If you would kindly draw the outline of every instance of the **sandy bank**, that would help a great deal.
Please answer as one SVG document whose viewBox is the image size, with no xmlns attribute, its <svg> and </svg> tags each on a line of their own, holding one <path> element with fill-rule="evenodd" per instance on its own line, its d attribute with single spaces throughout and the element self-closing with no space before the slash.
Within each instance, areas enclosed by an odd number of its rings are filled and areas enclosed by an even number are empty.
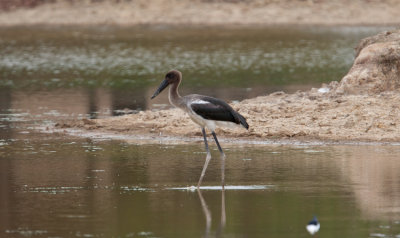
<svg viewBox="0 0 400 238">
<path fill-rule="evenodd" d="M 117 25 L 160 24 L 201 24 L 205 25 L 228 24 L 309 24 L 332 25 L 363 25 L 396 24 L 400 23 L 400 4 L 395 0 L 374 1 L 360 0 L 349 1 L 343 0 L 330 1 L 324 0 L 287 1 L 269 0 L 239 1 L 195 0 L 153 0 L 117 1 L 66 1 L 61 0 L 31 8 L 19 8 L 9 11 L 0 11 L 0 25 L 5 26 L 41 24 L 50 25 L 96 25 L 100 24 Z"/>
<path fill-rule="evenodd" d="M 240 129 L 230 130 L 217 129 L 217 134 L 222 137 L 261 140 L 294 138 L 300 140 L 358 141 L 400 141 L 400 124 L 398 120 L 400 116 L 400 94 L 396 92 L 388 92 L 375 95 L 332 95 L 328 93 L 320 93 L 315 89 L 308 92 L 300 92 L 293 94 L 287 94 L 280 92 L 269 95 L 246 100 L 232 106 L 247 118 L 250 126 L 250 130 Z M 148 111 L 140 112 L 139 114 L 93 120 L 81 120 L 69 122 L 62 122 L 58 124 L 58 128 L 78 128 L 89 131 L 104 132 L 112 132 L 126 135 L 151 134 L 155 137 L 162 135 L 193 137 L 201 136 L 200 128 L 196 125 L 179 109 L 171 109 L 156 112 Z"/>
</svg>

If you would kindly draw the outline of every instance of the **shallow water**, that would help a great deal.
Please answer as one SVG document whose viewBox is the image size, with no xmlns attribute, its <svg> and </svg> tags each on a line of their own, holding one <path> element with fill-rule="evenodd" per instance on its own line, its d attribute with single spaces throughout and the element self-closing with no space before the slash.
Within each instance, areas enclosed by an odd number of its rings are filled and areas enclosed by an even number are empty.
<svg viewBox="0 0 400 238">
<path fill-rule="evenodd" d="M 279 143 L 253 145 L 220 140 L 226 154 L 226 188 L 223 192 L 220 185 L 220 168 L 219 153 L 215 145 L 211 144 L 213 158 L 206 173 L 200 192 L 195 189 L 206 155 L 201 140 L 182 145 L 172 144 L 142 144 L 128 143 L 116 140 L 64 138 L 56 134 L 39 134 L 26 125 L 35 126 L 24 113 L 13 111 L 0 114 L 0 237 L 267 237 L 309 237 L 304 225 L 316 214 L 322 226 L 316 236 L 337 237 L 400 237 L 400 147 L 396 145 L 365 144 L 361 145 L 332 145 L 300 143 L 280 145 Z"/>
<path fill-rule="evenodd" d="M 359 39 L 382 29 L 373 27 L 299 28 L 210 29 L 206 28 L 180 30 L 167 28 L 38 28 L 2 28 L 0 32 L 0 237 L 309 237 L 305 226 L 315 214 L 321 223 L 321 229 L 316 236 L 333 237 L 400 237 L 400 147 L 395 144 L 331 145 L 303 143 L 283 144 L 267 142 L 253 145 L 240 142 L 221 141 L 226 154 L 226 190 L 221 190 L 219 155 L 214 143 L 211 148 L 213 156 L 200 191 L 195 189 L 206 155 L 200 138 L 180 145 L 174 145 L 176 139 L 144 145 L 133 141 L 129 143 L 118 140 L 68 138 L 52 133 L 39 133 L 35 130 L 38 126 L 46 131 L 46 126 L 63 119 L 104 117 L 135 112 L 139 110 L 166 107 L 166 97 L 150 102 L 149 97 L 167 69 L 174 67 L 180 68 L 186 76 L 183 89 L 185 93 L 198 92 L 220 97 L 226 100 L 239 100 L 265 94 L 276 90 L 295 91 L 340 78 L 349 68 L 353 57 L 353 47 Z"/>
<path fill-rule="evenodd" d="M 191 187 L 197 182 L 205 156 L 202 144 L 180 145 L 138 145 L 115 141 L 100 141 L 47 138 L 33 140 L 20 138 L 2 140 L 0 147 L 0 173 L 1 177 L 0 196 L 0 237 L 247 237 L 309 237 L 304 225 L 316 214 L 321 224 L 319 235 L 326 237 L 398 237 L 400 233 L 400 179 L 398 172 L 400 168 L 400 147 L 387 145 L 361 146 L 311 146 L 307 145 L 289 146 L 239 146 L 223 145 L 227 156 L 226 171 L 227 189 L 223 192 L 220 188 L 220 176 L 218 152 L 213 144 L 213 156 L 200 193 Z M 221 222 L 225 214 L 225 223 Z"/>
</svg>

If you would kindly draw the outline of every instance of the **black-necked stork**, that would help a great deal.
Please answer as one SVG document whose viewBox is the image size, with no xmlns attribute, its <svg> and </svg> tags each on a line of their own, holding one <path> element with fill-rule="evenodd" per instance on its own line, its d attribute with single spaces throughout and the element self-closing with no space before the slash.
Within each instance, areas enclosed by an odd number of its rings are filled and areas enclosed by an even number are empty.
<svg viewBox="0 0 400 238">
<path fill-rule="evenodd" d="M 195 123 L 197 123 L 201 128 L 207 153 L 206 159 L 197 186 L 199 188 L 210 160 L 211 156 L 207 141 L 205 128 L 208 128 L 211 132 L 221 154 L 221 174 L 222 186 L 224 189 L 225 155 L 219 143 L 215 132 L 216 126 L 232 127 L 233 126 L 242 126 L 248 130 L 249 126 L 244 117 L 237 112 L 229 105 L 225 102 L 219 99 L 207 96 L 193 94 L 184 96 L 180 96 L 178 89 L 182 79 L 182 75 L 180 71 L 172 70 L 166 74 L 165 78 L 160 85 L 151 98 L 152 99 L 156 97 L 161 92 L 170 85 L 169 92 L 169 100 L 172 105 L 185 111 Z"/>
<path fill-rule="evenodd" d="M 307 224 L 306 228 L 308 232 L 312 235 L 313 235 L 319 231 L 320 227 L 320 223 L 318 221 L 316 216 L 314 216 L 312 220 Z"/>
</svg>

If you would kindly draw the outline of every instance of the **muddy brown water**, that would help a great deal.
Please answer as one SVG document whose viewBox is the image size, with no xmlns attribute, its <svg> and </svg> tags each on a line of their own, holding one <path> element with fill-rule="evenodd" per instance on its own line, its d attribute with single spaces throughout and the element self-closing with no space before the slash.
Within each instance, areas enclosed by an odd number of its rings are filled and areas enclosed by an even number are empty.
<svg viewBox="0 0 400 238">
<path fill-rule="evenodd" d="M 218 149 L 211 143 L 213 156 L 200 193 L 191 188 L 197 183 L 205 157 L 203 145 L 200 140 L 178 144 L 174 142 L 128 143 L 120 140 L 75 138 L 66 138 L 57 134 L 39 133 L 35 128 L 43 128 L 59 119 L 99 117 L 129 113 L 142 109 L 166 107 L 162 98 L 155 105 L 146 100 L 171 61 L 176 65 L 182 65 L 188 76 L 186 92 L 200 90 L 228 100 L 238 100 L 263 94 L 272 88 L 278 90 L 299 90 L 298 85 L 318 85 L 345 72 L 352 60 L 352 49 L 347 48 L 348 44 L 378 29 L 368 28 L 292 29 L 286 33 L 268 29 L 263 32 L 259 29 L 222 31 L 218 30 L 192 29 L 172 35 L 165 35 L 165 29 L 139 29 L 137 34 L 128 34 L 125 29 L 44 29 L 31 31 L 22 28 L 0 30 L 1 47 L 0 70 L 1 74 L 0 105 L 0 237 L 281 237 L 309 237 L 305 227 L 314 214 L 322 224 L 316 236 L 333 237 L 400 237 L 400 144 L 377 144 L 371 143 L 343 145 L 316 143 L 276 143 L 254 144 L 221 142 L 227 156 L 226 167 L 226 191 L 221 191 Z M 170 61 L 158 61 L 163 49 L 175 49 L 188 56 L 183 60 L 168 53 Z M 218 69 L 222 81 L 208 80 Z M 249 77 L 244 83 L 231 75 L 245 75 Z M 138 60 L 153 63 L 151 67 L 138 66 Z M 210 59 L 202 52 L 208 49 L 215 54 Z M 215 35 L 214 41 L 204 37 L 205 33 Z M 240 71 L 229 71 L 232 67 Z"/>
<path fill-rule="evenodd" d="M 205 156 L 203 144 L 173 145 L 155 144 L 139 145 L 116 141 L 101 141 L 81 139 L 62 139 L 52 136 L 40 136 L 21 131 L 14 139 L 2 139 L 0 143 L 0 172 L 1 176 L 0 197 L 0 237 L 263 237 L 267 236 L 282 237 L 309 237 L 304 225 L 316 214 L 321 224 L 319 235 L 326 237 L 397 237 L 400 233 L 400 159 L 400 148 L 396 145 L 271 145 L 267 146 L 231 145 L 224 146 L 227 157 L 226 168 L 227 187 L 223 193 L 220 188 L 220 176 L 218 151 L 212 146 L 213 158 L 206 174 L 201 194 L 190 188 L 197 183 Z M 222 213 L 225 217 L 225 223 L 221 222 Z"/>
</svg>

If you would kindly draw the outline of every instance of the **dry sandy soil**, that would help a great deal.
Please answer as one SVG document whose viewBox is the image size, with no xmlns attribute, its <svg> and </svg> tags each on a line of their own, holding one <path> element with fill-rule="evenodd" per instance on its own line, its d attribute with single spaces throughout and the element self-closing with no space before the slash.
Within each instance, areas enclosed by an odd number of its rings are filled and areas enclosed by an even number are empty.
<svg viewBox="0 0 400 238">
<path fill-rule="evenodd" d="M 0 26 L 43 24 L 49 25 L 89 25 L 98 24 L 121 25 L 152 24 L 201 24 L 205 25 L 226 24 L 286 24 L 355 25 L 400 24 L 400 5 L 398 0 L 315 0 L 140 0 L 130 1 L 124 0 L 116 1 L 106 0 L 100 1 L 78 0 L 54 0 L 54 3 L 48 3 L 33 7 L 26 8 L 20 7 L 0 11 Z M 19 0 L 21 6 L 25 0 Z M 34 4 L 25 4 L 25 6 L 34 6 Z"/>
<path fill-rule="evenodd" d="M 278 140 L 285 139 L 334 141 L 342 142 L 353 141 L 378 141 L 389 142 L 400 141 L 400 103 L 400 94 L 396 92 L 387 92 L 374 95 L 340 95 L 333 93 L 321 93 L 314 89 L 308 92 L 300 92 L 293 94 L 278 92 L 269 95 L 245 100 L 232 106 L 246 117 L 250 126 L 249 130 L 244 129 L 217 129 L 217 134 L 224 138 L 233 138 L 247 140 Z M 102 133 L 116 133 L 128 136 L 146 135 L 150 138 L 155 139 L 162 136 L 170 136 L 197 137 L 201 139 L 201 132 L 199 127 L 195 124 L 179 108 L 160 111 L 145 111 L 138 114 L 105 119 L 68 121 L 57 124 L 57 128 L 81 128 L 83 133 L 90 131 L 94 131 Z"/>
</svg>

